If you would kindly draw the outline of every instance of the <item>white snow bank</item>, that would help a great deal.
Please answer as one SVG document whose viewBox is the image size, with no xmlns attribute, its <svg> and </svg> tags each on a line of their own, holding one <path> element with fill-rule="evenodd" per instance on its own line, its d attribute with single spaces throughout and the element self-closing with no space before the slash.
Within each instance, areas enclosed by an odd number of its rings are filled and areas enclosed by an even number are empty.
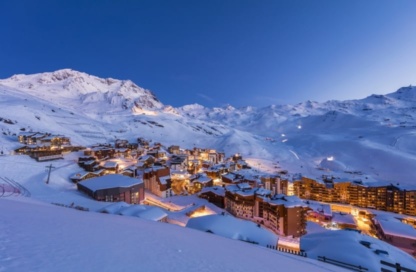
<svg viewBox="0 0 416 272">
<path fill-rule="evenodd" d="M 381 271 L 380 259 L 392 263 L 400 263 L 403 267 L 412 268 L 416 267 L 416 260 L 411 256 L 397 248 L 377 239 L 359 233 L 354 231 L 342 230 L 339 231 L 331 231 L 309 234 L 308 234 L 301 238 L 301 249 L 305 250 L 309 258 L 317 258 L 318 256 L 322 256 L 357 266 L 361 266 L 369 269 L 369 271 Z M 377 254 L 376 250 L 381 250 L 387 252 L 387 254 Z M 370 245 L 368 247 L 359 242 L 363 241 Z"/>
<path fill-rule="evenodd" d="M 276 246 L 278 240 L 278 236 L 271 232 L 263 228 L 252 222 L 234 218 L 235 217 L 224 215 L 210 215 L 201 217 L 191 218 L 188 222 L 186 227 L 196 229 L 207 232 L 211 232 L 218 235 L 229 238 L 253 243 L 258 244 L 265 246 L 269 245 Z"/>
<path fill-rule="evenodd" d="M 333 266 L 305 258 L 284 254 L 246 243 L 239 242 L 177 226 L 148 221 L 130 217 L 108 215 L 92 212 L 85 212 L 46 204 L 27 199 L 23 202 L 18 198 L 8 199 L 0 198 L 0 271 L 17 272 L 24 271 L 41 272 L 64 271 L 169 271 L 173 272 L 194 271 L 275 271 L 277 263 L 289 271 L 345 271 Z"/>
</svg>

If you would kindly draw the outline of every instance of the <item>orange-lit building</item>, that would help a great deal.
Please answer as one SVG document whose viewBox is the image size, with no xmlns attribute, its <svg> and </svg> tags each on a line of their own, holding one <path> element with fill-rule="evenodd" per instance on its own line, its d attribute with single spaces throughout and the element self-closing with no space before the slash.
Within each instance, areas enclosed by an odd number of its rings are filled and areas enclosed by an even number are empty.
<svg viewBox="0 0 416 272">
<path fill-rule="evenodd" d="M 294 194 L 304 199 L 333 203 L 343 203 L 365 208 L 369 208 L 398 213 L 402 213 L 412 215 L 416 215 L 416 189 L 408 190 L 393 185 L 377 186 L 367 186 L 359 181 L 355 181 L 339 180 L 325 177 L 321 180 L 316 180 L 302 176 L 301 179 L 293 182 Z"/>
<path fill-rule="evenodd" d="M 253 188 L 247 184 L 243 183 L 231 185 L 226 187 L 225 198 L 225 209 L 232 214 L 237 217 L 253 221 L 267 227 L 280 235 L 298 237 L 306 233 L 306 215 L 307 205 L 302 202 L 298 197 L 279 194 L 272 196 L 270 191 L 265 189 Z"/>
</svg>

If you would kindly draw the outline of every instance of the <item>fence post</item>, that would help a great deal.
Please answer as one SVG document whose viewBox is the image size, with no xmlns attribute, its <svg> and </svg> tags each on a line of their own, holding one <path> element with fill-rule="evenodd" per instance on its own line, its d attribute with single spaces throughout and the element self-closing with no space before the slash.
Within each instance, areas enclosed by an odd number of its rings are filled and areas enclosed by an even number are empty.
<svg viewBox="0 0 416 272">
<path fill-rule="evenodd" d="M 400 263 L 396 263 L 396 272 L 401 272 L 401 267 Z"/>
</svg>

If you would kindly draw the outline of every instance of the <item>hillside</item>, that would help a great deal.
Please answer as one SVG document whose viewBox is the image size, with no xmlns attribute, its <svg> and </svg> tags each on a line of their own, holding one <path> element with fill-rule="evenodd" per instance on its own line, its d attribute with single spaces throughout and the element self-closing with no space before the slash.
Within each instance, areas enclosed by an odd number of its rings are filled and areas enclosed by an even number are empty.
<svg viewBox="0 0 416 272">
<path fill-rule="evenodd" d="M 281 169 L 288 170 L 290 174 L 300 173 L 314 177 L 327 174 L 353 179 L 360 179 L 366 182 L 399 183 L 406 186 L 416 186 L 411 178 L 416 157 L 416 87 L 405 87 L 387 95 L 373 95 L 361 100 L 317 102 L 308 101 L 294 105 L 273 105 L 262 108 L 249 107 L 235 108 L 230 105 L 222 108 L 207 108 L 197 104 L 174 108 L 164 104 L 151 92 L 141 88 L 129 80 L 104 79 L 68 69 L 48 73 L 29 75 L 17 75 L 0 81 L 0 127 L 2 134 L 2 148 L 7 155 L 18 146 L 14 136 L 23 130 L 46 131 L 69 136 L 75 144 L 85 145 L 101 142 L 111 142 L 121 137 L 133 141 L 142 137 L 168 145 L 176 144 L 189 149 L 195 146 L 216 148 L 230 155 L 238 152 L 251 161 L 267 160 L 258 169 L 273 173 Z M 333 158 L 334 163 L 320 165 L 328 157 Z"/>
<path fill-rule="evenodd" d="M 344 271 L 343 269 L 306 258 L 284 254 L 244 242 L 232 240 L 190 229 L 162 223 L 147 221 L 135 218 L 81 211 L 46 204 L 23 198 L 8 199 L 0 198 L 0 267 L 0 271 L 40 271 L 44 272 L 53 271 L 203 271 L 276 271 L 276 267 L 283 267 L 287 270 L 296 271 Z"/>
</svg>

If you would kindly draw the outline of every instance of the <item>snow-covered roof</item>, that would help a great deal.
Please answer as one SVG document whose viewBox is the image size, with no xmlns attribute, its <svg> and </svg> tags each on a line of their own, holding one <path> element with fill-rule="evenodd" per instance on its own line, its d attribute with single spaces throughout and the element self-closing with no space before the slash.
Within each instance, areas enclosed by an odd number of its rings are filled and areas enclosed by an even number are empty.
<svg viewBox="0 0 416 272">
<path fill-rule="evenodd" d="M 326 229 L 319 224 L 311 221 L 307 221 L 306 230 L 307 234 L 318 233 L 329 231 L 332 231 L 327 229 Z"/>
<path fill-rule="evenodd" d="M 332 222 L 335 222 L 341 224 L 345 224 L 356 225 L 356 223 L 353 216 L 351 214 L 343 213 L 333 212 L 332 215 Z"/>
<path fill-rule="evenodd" d="M 270 195 L 271 193 L 271 191 L 264 188 L 259 188 L 256 190 L 256 194 L 259 195 L 265 196 L 266 195 Z"/>
<path fill-rule="evenodd" d="M 145 161 L 149 159 L 156 159 L 151 155 L 145 155 L 141 156 L 138 160 L 139 161 Z"/>
<path fill-rule="evenodd" d="M 225 188 L 221 186 L 214 186 L 212 187 L 206 187 L 202 188 L 201 192 L 200 193 L 212 192 L 217 195 L 221 196 L 225 196 Z"/>
<path fill-rule="evenodd" d="M 88 188 L 93 191 L 97 191 L 98 190 L 119 187 L 130 187 L 139 184 L 143 183 L 143 180 L 135 178 L 128 177 L 123 175 L 115 174 L 109 174 L 111 175 L 106 175 L 99 177 L 92 178 L 84 181 L 82 181 L 78 184 L 84 185 L 83 186 Z"/>
<path fill-rule="evenodd" d="M 198 182 L 204 184 L 209 182 L 213 180 L 212 179 L 205 175 L 198 175 L 197 177 L 193 176 L 194 177 L 191 177 L 191 179 L 194 178 L 196 178 L 191 181 L 195 182 Z"/>
<path fill-rule="evenodd" d="M 146 209 L 138 212 L 133 215 L 134 216 L 144 219 L 154 221 L 159 221 L 167 217 L 167 213 L 162 210 L 161 208 L 152 206 L 147 206 Z"/>
<path fill-rule="evenodd" d="M 120 209 L 115 211 L 114 213 L 117 214 L 127 216 L 132 216 L 141 211 L 145 210 L 146 208 L 146 206 L 142 205 L 128 205 L 130 206 L 125 206 L 120 208 Z"/>
<path fill-rule="evenodd" d="M 250 189 L 252 188 L 249 183 L 244 182 L 244 183 L 237 184 L 237 187 L 242 190 L 245 189 Z"/>
<path fill-rule="evenodd" d="M 86 165 L 91 165 L 95 163 L 97 161 L 93 160 L 88 160 L 90 161 L 84 161 L 83 164 Z"/>
<path fill-rule="evenodd" d="M 93 173 L 97 175 L 99 175 L 103 173 L 103 172 L 107 170 L 104 169 L 100 169 L 93 172 Z"/>
<path fill-rule="evenodd" d="M 256 192 L 257 189 L 253 188 L 249 188 L 251 189 L 246 189 L 237 191 L 234 193 L 236 193 L 241 196 L 245 197 L 250 196 L 254 196 Z"/>
<path fill-rule="evenodd" d="M 271 200 L 270 198 L 269 203 L 277 205 L 283 205 L 287 208 L 302 207 L 307 207 L 307 206 L 299 197 L 295 196 L 289 196 L 282 194 L 277 194 L 279 195 L 275 195 Z"/>
<path fill-rule="evenodd" d="M 237 179 L 237 176 L 235 174 L 231 173 L 225 173 L 227 174 L 223 174 L 222 176 L 228 179 L 233 180 Z"/>
<path fill-rule="evenodd" d="M 30 132 L 22 131 L 24 132 L 19 132 L 18 136 L 32 136 L 38 134 L 38 132 Z"/>
<path fill-rule="evenodd" d="M 228 185 L 224 188 L 228 191 L 233 192 L 240 190 L 240 186 L 239 188 L 237 184 L 230 184 L 232 185 Z"/>
<path fill-rule="evenodd" d="M 125 207 L 129 207 L 131 205 L 125 202 L 119 201 L 121 202 L 115 202 L 109 205 L 104 207 L 104 208 L 98 210 L 98 212 L 104 213 L 115 214 L 121 209 Z"/>
<path fill-rule="evenodd" d="M 91 173 L 86 171 L 82 171 L 77 173 L 76 173 L 71 176 L 70 179 L 79 179 L 84 178 L 87 174 Z"/>
<path fill-rule="evenodd" d="M 272 232 L 263 228 L 252 222 L 235 218 L 231 216 L 221 215 L 210 215 L 201 217 L 191 218 L 188 222 L 186 227 L 196 229 L 207 232 L 208 231 L 221 236 L 233 239 L 238 240 L 257 243 L 264 246 L 271 245 L 276 246 L 278 241 L 278 236 Z"/>
<path fill-rule="evenodd" d="M 322 214 L 326 216 L 332 216 L 332 210 L 330 205 L 328 204 L 317 203 L 312 201 L 309 201 L 308 207 L 312 209 L 314 211 L 318 213 Z"/>
<path fill-rule="evenodd" d="M 385 234 L 389 235 L 402 237 L 416 240 L 416 229 L 414 228 L 410 225 L 403 223 L 399 220 L 393 217 L 381 217 L 377 216 L 375 219 L 379 224 Z"/>
<path fill-rule="evenodd" d="M 163 183 L 164 185 L 168 183 L 168 179 L 170 179 L 170 175 L 166 175 L 168 176 L 163 176 L 159 177 L 159 179 L 162 185 Z"/>
<path fill-rule="evenodd" d="M 103 165 L 104 168 L 113 168 L 117 167 L 118 163 L 114 161 L 105 161 Z"/>
</svg>

